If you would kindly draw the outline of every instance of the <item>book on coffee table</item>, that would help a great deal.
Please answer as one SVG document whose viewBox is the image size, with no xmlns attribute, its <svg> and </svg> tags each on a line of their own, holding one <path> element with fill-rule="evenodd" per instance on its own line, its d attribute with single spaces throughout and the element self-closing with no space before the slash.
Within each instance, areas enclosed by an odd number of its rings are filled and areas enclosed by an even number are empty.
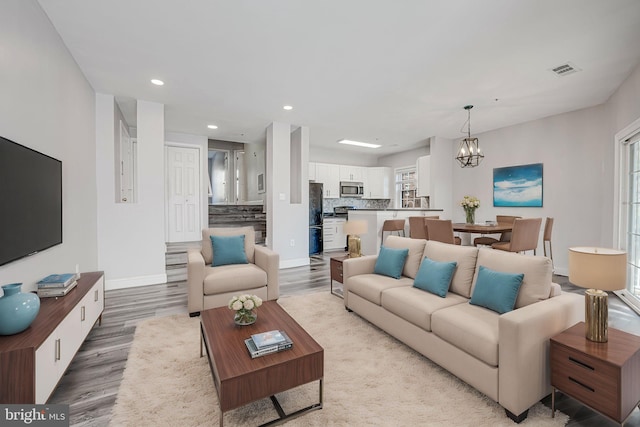
<svg viewBox="0 0 640 427">
<path fill-rule="evenodd" d="M 269 354 L 274 353 L 292 348 L 293 343 L 283 330 L 278 332 L 284 336 L 284 341 L 268 346 L 262 347 L 258 347 L 254 342 L 253 338 L 249 338 L 245 339 L 245 344 L 250 354 L 251 358 L 255 358 Z"/>
<path fill-rule="evenodd" d="M 252 334 L 251 337 L 255 345 L 259 348 L 263 348 L 268 347 L 285 342 L 286 339 L 282 332 L 278 330 L 274 330 L 266 332 L 257 334 Z"/>
</svg>

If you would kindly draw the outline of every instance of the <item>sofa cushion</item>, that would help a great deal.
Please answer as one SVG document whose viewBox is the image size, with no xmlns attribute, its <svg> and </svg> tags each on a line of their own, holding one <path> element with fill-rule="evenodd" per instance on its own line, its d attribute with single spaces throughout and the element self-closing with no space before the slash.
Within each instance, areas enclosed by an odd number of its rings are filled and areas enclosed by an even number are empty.
<svg viewBox="0 0 640 427">
<path fill-rule="evenodd" d="M 439 337 L 491 366 L 498 366 L 499 314 L 485 308 L 469 304 L 458 304 L 432 313 L 431 325 L 432 331 Z"/>
<path fill-rule="evenodd" d="M 407 249 L 395 249 L 389 248 L 382 246 L 374 267 L 374 273 L 383 275 L 398 279 L 401 277 L 405 262 L 407 258 L 409 250 Z"/>
<path fill-rule="evenodd" d="M 481 265 L 495 271 L 510 273 L 523 273 L 524 277 L 516 300 L 515 309 L 549 298 L 551 292 L 552 270 L 552 263 L 550 259 L 546 257 L 528 255 L 524 255 L 485 248 L 481 248 L 478 253 L 477 266 Z M 478 278 L 474 278 L 474 287 L 476 279 Z"/>
<path fill-rule="evenodd" d="M 234 236 L 210 236 L 213 256 L 212 263 L 212 267 L 233 264 L 247 264 L 248 262 L 245 251 L 245 244 L 244 246 L 245 234 Z"/>
<path fill-rule="evenodd" d="M 253 264 L 236 264 L 213 267 L 205 267 L 204 290 L 204 295 L 212 295 L 225 292 L 244 291 L 255 287 L 266 286 L 267 282 L 267 275 L 265 271 Z"/>
<path fill-rule="evenodd" d="M 457 262 L 438 262 L 425 257 L 422 262 L 419 270 L 414 281 L 414 287 L 424 290 L 443 298 L 447 295 L 453 274 L 457 265 Z"/>
<path fill-rule="evenodd" d="M 435 261 L 446 262 L 456 261 L 457 265 L 449 290 L 466 298 L 470 298 L 472 285 L 476 266 L 476 261 L 478 254 L 478 249 L 474 247 L 447 244 L 435 241 L 427 241 L 423 255 Z"/>
<path fill-rule="evenodd" d="M 422 260 L 425 246 L 427 241 L 423 239 L 414 239 L 392 235 L 389 235 L 385 240 L 384 246 L 389 248 L 398 249 L 408 249 L 409 251 L 402 274 L 407 277 L 415 278 Z"/>
<path fill-rule="evenodd" d="M 480 265 L 476 283 L 470 303 L 487 308 L 501 314 L 508 312 L 513 310 L 518 293 L 521 286 L 524 274 L 520 274 L 497 272 Z"/>
<path fill-rule="evenodd" d="M 396 279 L 389 277 L 376 274 L 362 274 L 348 278 L 347 281 L 347 287 L 348 291 L 358 295 L 363 298 L 377 305 L 381 305 L 381 299 L 382 293 L 388 289 L 399 287 L 411 287 L 413 283 L 412 279 L 405 277 L 401 277 L 400 279 Z"/>
<path fill-rule="evenodd" d="M 254 263 L 255 230 L 251 225 L 246 227 L 214 228 L 203 229 L 202 234 L 202 244 L 201 251 L 206 265 L 211 265 L 213 256 L 210 236 L 214 235 L 219 236 L 231 236 L 243 234 L 245 235 L 245 253 L 249 263 Z"/>
<path fill-rule="evenodd" d="M 414 287 L 403 286 L 385 290 L 382 294 L 381 304 L 388 311 L 395 314 L 405 320 L 427 331 L 431 331 L 431 317 L 434 312 L 443 308 L 458 304 L 465 304 L 468 300 L 456 294 L 448 293 L 445 299 L 433 294 Z"/>
</svg>

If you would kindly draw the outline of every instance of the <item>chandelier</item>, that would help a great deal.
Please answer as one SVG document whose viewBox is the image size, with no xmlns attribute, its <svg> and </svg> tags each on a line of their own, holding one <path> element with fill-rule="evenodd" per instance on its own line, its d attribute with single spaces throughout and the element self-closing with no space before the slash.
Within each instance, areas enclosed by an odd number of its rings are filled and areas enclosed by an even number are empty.
<svg viewBox="0 0 640 427">
<path fill-rule="evenodd" d="M 474 167 L 478 166 L 484 157 L 480 150 L 478 143 L 478 138 L 471 138 L 470 133 L 470 111 L 473 107 L 473 105 L 468 105 L 463 108 L 468 111 L 467 130 L 467 137 L 462 139 L 455 159 L 459 161 L 461 168 L 470 167 Z"/>
</svg>

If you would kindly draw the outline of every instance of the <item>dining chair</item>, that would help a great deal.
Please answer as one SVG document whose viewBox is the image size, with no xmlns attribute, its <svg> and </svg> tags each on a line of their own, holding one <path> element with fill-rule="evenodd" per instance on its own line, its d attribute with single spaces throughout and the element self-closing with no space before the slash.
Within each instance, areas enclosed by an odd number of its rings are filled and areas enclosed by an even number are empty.
<svg viewBox="0 0 640 427">
<path fill-rule="evenodd" d="M 427 230 L 428 240 L 432 240 L 441 242 L 445 243 L 461 245 L 461 239 L 454 235 L 452 220 L 430 219 L 425 220 Z"/>
<path fill-rule="evenodd" d="M 475 238 L 473 242 L 476 247 L 480 245 L 490 246 L 495 243 L 504 242 L 509 242 L 511 238 L 511 231 L 501 233 L 500 238 L 496 239 L 488 236 L 483 236 Z M 496 222 L 499 224 L 508 224 L 512 225 L 515 219 L 522 218 L 518 216 L 496 215 Z"/>
<path fill-rule="evenodd" d="M 505 251 L 521 253 L 529 250 L 533 250 L 535 256 L 536 255 L 542 218 L 520 218 L 514 220 L 511 239 L 509 242 L 500 242 L 492 244 L 492 248 Z"/>
<path fill-rule="evenodd" d="M 384 233 L 387 232 L 391 233 L 396 231 L 399 236 L 401 231 L 403 236 L 405 236 L 405 230 L 404 232 L 405 223 L 405 219 L 397 219 L 395 220 L 385 220 L 382 227 L 381 234 L 381 248 L 384 241 Z"/>
<path fill-rule="evenodd" d="M 546 244 L 548 241 L 549 249 L 549 258 L 553 261 L 552 251 L 551 238 L 554 220 L 554 217 L 547 217 L 546 220 L 544 229 L 543 234 L 543 244 L 544 256 L 547 256 Z"/>
<path fill-rule="evenodd" d="M 421 239 L 428 239 L 428 236 L 426 228 L 426 219 L 439 219 L 439 216 L 412 216 L 408 218 L 409 222 L 409 228 L 410 238 Z"/>
</svg>

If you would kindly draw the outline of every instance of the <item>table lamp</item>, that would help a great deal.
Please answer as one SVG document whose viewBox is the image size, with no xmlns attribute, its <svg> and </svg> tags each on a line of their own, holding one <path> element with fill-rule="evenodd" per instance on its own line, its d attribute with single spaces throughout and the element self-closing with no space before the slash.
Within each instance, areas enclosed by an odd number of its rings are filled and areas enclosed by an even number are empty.
<svg viewBox="0 0 640 427">
<path fill-rule="evenodd" d="M 361 240 L 359 235 L 367 233 L 367 221 L 363 220 L 349 220 L 345 222 L 343 229 L 344 234 L 348 235 L 348 250 L 350 258 L 354 258 L 362 256 L 361 249 Z"/>
<path fill-rule="evenodd" d="M 626 288 L 626 278 L 627 260 L 625 251 L 611 249 L 591 247 L 575 247 L 569 249 L 569 281 L 574 284 L 587 289 L 585 293 L 585 310 L 586 338 L 595 342 L 603 343 L 608 341 L 607 329 L 608 317 L 608 296 L 605 291 L 620 290 Z"/>
</svg>

